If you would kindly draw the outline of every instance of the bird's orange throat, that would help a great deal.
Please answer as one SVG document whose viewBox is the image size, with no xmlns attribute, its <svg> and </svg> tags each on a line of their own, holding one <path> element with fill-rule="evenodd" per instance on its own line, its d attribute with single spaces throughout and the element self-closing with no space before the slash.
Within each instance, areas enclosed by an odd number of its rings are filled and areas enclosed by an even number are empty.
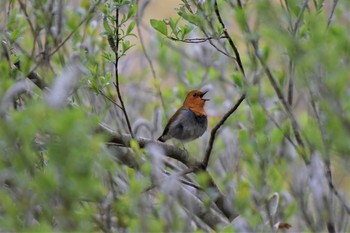
<svg viewBox="0 0 350 233">
<path fill-rule="evenodd" d="M 207 114 L 204 109 L 205 108 L 197 108 L 199 107 L 191 108 L 192 107 L 188 108 L 197 115 L 200 115 L 207 116 Z"/>
</svg>

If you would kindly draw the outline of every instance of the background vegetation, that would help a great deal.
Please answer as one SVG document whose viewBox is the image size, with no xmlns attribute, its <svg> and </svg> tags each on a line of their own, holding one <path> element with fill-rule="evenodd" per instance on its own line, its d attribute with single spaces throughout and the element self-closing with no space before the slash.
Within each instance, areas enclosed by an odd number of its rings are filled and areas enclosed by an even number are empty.
<svg viewBox="0 0 350 233">
<path fill-rule="evenodd" d="M 164 2 L 125 0 L 70 1 L 58 0 L 6 0 L 1 2 L 0 17 L 1 42 L 0 53 L 0 115 L 0 231 L 12 232 L 29 231 L 176 232 L 188 231 L 287 232 L 343 232 L 350 231 L 349 224 L 350 205 L 349 201 L 350 107 L 350 54 L 349 1 L 295 0 L 244 0 L 182 0 L 168 17 L 158 19 L 155 12 L 147 10 L 163 6 Z M 167 120 L 181 104 L 187 92 L 193 89 L 209 90 L 210 101 L 206 107 L 209 117 L 208 132 L 199 139 L 185 145 L 186 151 L 177 142 L 155 142 Z"/>
</svg>

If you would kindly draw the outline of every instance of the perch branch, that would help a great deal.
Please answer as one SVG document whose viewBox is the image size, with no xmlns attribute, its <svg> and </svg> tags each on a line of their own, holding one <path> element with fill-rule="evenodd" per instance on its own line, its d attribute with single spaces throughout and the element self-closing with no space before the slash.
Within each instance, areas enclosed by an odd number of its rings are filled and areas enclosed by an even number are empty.
<svg viewBox="0 0 350 233">
<path fill-rule="evenodd" d="M 181 149 L 175 146 L 164 143 L 150 139 L 139 137 L 134 138 L 140 147 L 141 148 L 145 148 L 149 144 L 153 143 L 162 148 L 166 156 L 174 159 L 181 162 L 189 168 L 179 174 L 184 175 L 192 172 L 196 172 L 200 171 L 199 167 L 200 167 L 202 163 L 192 158 L 191 157 L 186 150 Z M 226 205 L 226 199 L 227 199 L 219 189 L 210 175 L 207 173 L 209 180 L 209 185 L 211 189 L 215 191 L 218 195 L 214 202 L 223 214 L 229 219 L 233 219 L 238 216 L 237 212 L 231 207 Z M 132 139 L 131 135 L 118 133 L 114 131 L 103 124 L 101 122 L 96 132 L 102 133 L 106 133 L 109 137 L 109 142 L 117 144 L 119 146 L 130 147 L 130 143 Z"/>
<path fill-rule="evenodd" d="M 171 145 L 157 141 L 140 137 L 136 137 L 135 139 L 140 147 L 143 148 L 148 144 L 153 143 L 159 146 L 163 149 L 165 154 L 169 157 L 177 160 L 189 167 L 197 166 L 200 162 L 195 160 L 191 159 L 187 151 Z M 130 147 L 130 142 L 132 139 L 131 135 L 125 134 L 120 134 L 113 131 L 113 130 L 102 124 L 101 123 L 97 131 L 106 133 L 111 136 L 110 137 L 109 142 L 111 143 L 115 143 L 126 147 Z"/>
</svg>

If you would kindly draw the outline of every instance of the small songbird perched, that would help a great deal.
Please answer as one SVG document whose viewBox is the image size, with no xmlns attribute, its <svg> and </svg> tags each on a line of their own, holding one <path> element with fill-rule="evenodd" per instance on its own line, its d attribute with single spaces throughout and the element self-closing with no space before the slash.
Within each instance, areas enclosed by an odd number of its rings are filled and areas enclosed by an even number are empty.
<svg viewBox="0 0 350 233">
<path fill-rule="evenodd" d="M 191 90 L 187 95 L 182 107 L 178 109 L 175 113 L 169 120 L 164 130 L 162 135 L 158 139 L 159 141 L 164 142 L 171 138 L 175 138 L 183 142 L 191 141 L 203 135 L 207 128 L 208 122 L 206 113 L 204 109 L 205 102 L 210 99 L 204 99 L 203 97 L 208 91 L 203 92 L 196 90 Z"/>
</svg>

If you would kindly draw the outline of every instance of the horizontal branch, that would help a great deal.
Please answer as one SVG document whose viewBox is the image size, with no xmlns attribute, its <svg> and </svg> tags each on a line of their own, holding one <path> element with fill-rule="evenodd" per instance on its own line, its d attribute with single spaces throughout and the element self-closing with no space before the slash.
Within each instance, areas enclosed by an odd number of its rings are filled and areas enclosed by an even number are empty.
<svg viewBox="0 0 350 233">
<path fill-rule="evenodd" d="M 223 39 L 227 38 L 226 36 L 214 37 L 198 38 L 193 38 L 181 39 L 174 37 L 168 36 L 166 37 L 174 41 L 188 43 L 202 43 L 210 40 L 219 39 Z"/>
<path fill-rule="evenodd" d="M 111 143 L 115 143 L 125 147 L 130 147 L 131 141 L 132 140 L 136 140 L 140 148 L 144 148 L 149 144 L 155 144 L 163 149 L 164 152 L 166 156 L 172 158 L 181 162 L 187 166 L 188 167 L 195 167 L 197 166 L 201 163 L 190 157 L 188 152 L 175 146 L 164 143 L 150 139 L 139 137 L 132 139 L 132 137 L 128 134 L 126 134 L 118 133 L 113 130 L 102 124 L 100 124 L 100 128 L 96 131 L 106 133 L 110 136 L 109 142 Z"/>
<path fill-rule="evenodd" d="M 165 156 L 169 157 L 181 162 L 191 169 L 185 171 L 186 175 L 190 170 L 191 172 L 202 171 L 201 169 L 198 169 L 202 163 L 190 157 L 187 151 L 179 148 L 175 146 L 145 138 L 137 137 L 133 139 L 130 135 L 126 134 L 118 133 L 104 125 L 100 123 L 99 127 L 96 132 L 106 133 L 110 136 L 109 141 L 110 143 L 114 143 L 120 146 L 129 147 L 130 149 L 131 140 L 136 140 L 138 144 L 141 148 L 145 148 L 148 144 L 155 144 L 163 149 Z M 208 173 L 209 181 L 209 185 L 212 190 L 216 192 L 218 196 L 214 201 L 216 205 L 220 210 L 227 218 L 231 220 L 238 216 L 238 214 L 232 207 L 227 205 L 229 202 L 223 193 L 219 189 Z"/>
</svg>

